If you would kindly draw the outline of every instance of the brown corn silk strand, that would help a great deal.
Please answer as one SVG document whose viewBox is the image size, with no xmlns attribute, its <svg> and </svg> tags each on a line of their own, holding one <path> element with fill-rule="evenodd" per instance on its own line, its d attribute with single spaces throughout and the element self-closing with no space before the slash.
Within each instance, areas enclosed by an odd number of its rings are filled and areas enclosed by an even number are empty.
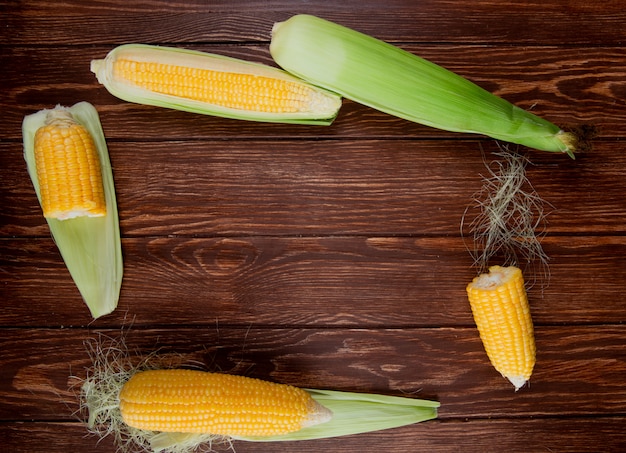
<svg viewBox="0 0 626 453">
<path fill-rule="evenodd" d="M 467 208 L 463 216 L 462 227 L 471 211 L 479 211 L 469 224 L 469 229 L 473 242 L 473 248 L 469 251 L 474 260 L 474 265 L 480 274 L 486 272 L 492 260 L 497 259 L 500 266 L 514 265 L 521 268 L 527 276 L 527 283 L 531 286 L 540 278 L 547 283 L 549 276 L 548 257 L 543 248 L 541 242 L 546 230 L 546 209 L 551 206 L 541 198 L 527 178 L 526 168 L 530 161 L 523 155 L 505 146 L 500 146 L 500 151 L 494 154 L 496 158 L 490 162 L 484 162 L 489 174 L 483 176 L 483 187 L 474 196 L 474 204 Z"/>
</svg>

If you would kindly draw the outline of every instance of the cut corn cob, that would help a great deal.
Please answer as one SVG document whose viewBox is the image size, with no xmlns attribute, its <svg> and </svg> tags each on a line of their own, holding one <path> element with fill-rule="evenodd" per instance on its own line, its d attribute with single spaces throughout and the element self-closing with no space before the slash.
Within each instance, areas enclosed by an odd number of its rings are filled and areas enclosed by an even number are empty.
<svg viewBox="0 0 626 453">
<path fill-rule="evenodd" d="M 245 377 L 191 370 L 174 369 L 138 372 L 125 384 L 120 393 L 120 410 L 124 422 L 133 428 L 165 432 L 207 433 L 228 436 L 269 436 L 289 433 L 330 420 L 332 413 L 317 402 L 304 390 L 294 387 Z"/>
<path fill-rule="evenodd" d="M 47 113 L 45 125 L 37 130 L 34 140 L 36 168 L 41 192 L 41 201 L 44 217 L 62 220 L 86 215 L 91 217 L 105 216 L 106 208 L 100 163 L 94 141 L 86 128 L 77 122 L 67 110 L 55 109 Z"/>
<path fill-rule="evenodd" d="M 113 49 L 104 60 L 93 60 L 90 67 L 99 81 L 114 95 L 126 101 L 230 118 L 272 122 L 312 124 L 330 124 L 336 116 L 341 105 L 340 96 L 309 84 L 277 68 L 218 55 L 182 49 L 136 44 L 128 44 Z"/>
<path fill-rule="evenodd" d="M 476 277 L 467 287 L 468 296 L 475 321 L 486 352 L 494 368 L 510 381 L 517 391 L 530 379 L 535 363 L 535 346 L 533 325 L 521 270 L 513 266 L 505 267 L 491 266 L 489 272 Z"/>
<path fill-rule="evenodd" d="M 334 23 L 310 15 L 296 15 L 284 22 L 276 23 L 273 29 L 270 52 L 275 61 L 285 70 L 312 83 L 336 92 L 347 98 L 399 117 L 437 128 L 457 132 L 476 133 L 546 151 L 567 152 L 571 157 L 577 146 L 574 134 L 561 131 L 559 127 L 537 116 L 525 111 L 490 93 L 458 75 L 390 44 Z"/>
<path fill-rule="evenodd" d="M 93 317 L 97 318 L 113 311 L 117 306 L 121 284 L 123 269 L 118 217 L 113 179 L 106 143 L 97 112 L 91 104 L 82 102 L 68 108 L 58 106 L 54 109 L 41 111 L 25 117 L 23 124 L 24 155 L 33 185 L 55 242 L 70 273 Z"/>
</svg>

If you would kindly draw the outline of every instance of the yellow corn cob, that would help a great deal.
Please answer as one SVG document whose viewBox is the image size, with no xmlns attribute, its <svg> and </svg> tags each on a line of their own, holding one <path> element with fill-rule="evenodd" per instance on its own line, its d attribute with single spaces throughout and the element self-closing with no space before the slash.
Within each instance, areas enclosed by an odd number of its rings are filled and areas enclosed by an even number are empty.
<svg viewBox="0 0 626 453">
<path fill-rule="evenodd" d="M 248 74 L 241 74 L 157 63 L 148 63 L 130 59 L 119 59 L 114 62 L 113 69 L 114 76 L 123 79 L 139 87 L 159 93 L 200 101 L 235 109 L 275 113 L 307 112 L 314 97 L 314 90 L 299 83 Z"/>
<path fill-rule="evenodd" d="M 513 266 L 508 267 L 492 266 L 488 272 L 477 277 L 466 287 L 474 318 L 487 354 L 493 366 L 519 390 L 530 377 L 535 363 L 535 346 L 533 326 L 521 270 Z"/>
<path fill-rule="evenodd" d="M 125 384 L 120 393 L 120 409 L 123 420 L 129 426 L 140 429 L 165 432 L 202 433 L 229 436 L 269 436 L 289 433 L 328 421 L 332 415 L 330 411 L 318 403 L 304 390 L 294 387 L 245 377 L 190 370 L 172 369 L 138 372 Z"/>
<path fill-rule="evenodd" d="M 98 217 L 106 215 L 106 206 L 99 157 L 92 137 L 85 127 L 75 121 L 70 112 L 60 109 L 55 109 L 48 112 L 44 126 L 38 129 L 34 138 L 34 149 L 37 175 L 39 180 L 43 213 L 46 218 L 55 218 L 61 220 L 82 216 Z"/>
<path fill-rule="evenodd" d="M 92 60 L 91 67 L 99 81 L 115 96 L 128 101 L 239 119 L 293 123 L 331 124 L 341 105 L 340 96 L 309 84 L 276 68 L 218 55 L 173 48 L 135 44 L 130 44 L 114 48 L 104 60 Z"/>
</svg>

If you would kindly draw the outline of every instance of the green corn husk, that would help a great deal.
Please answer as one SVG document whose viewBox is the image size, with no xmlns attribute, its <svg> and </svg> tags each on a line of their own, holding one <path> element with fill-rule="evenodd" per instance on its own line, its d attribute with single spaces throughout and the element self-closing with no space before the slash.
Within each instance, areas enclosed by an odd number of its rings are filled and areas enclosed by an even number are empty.
<svg viewBox="0 0 626 453">
<path fill-rule="evenodd" d="M 69 112 L 76 121 L 84 126 L 93 137 L 100 160 L 107 212 L 103 217 L 79 217 L 63 220 L 46 218 L 52 236 L 71 275 L 94 319 L 110 313 L 117 308 L 123 272 L 123 264 L 117 207 L 112 172 L 107 147 L 97 111 L 92 105 L 86 102 L 81 102 L 69 108 L 58 106 L 54 109 L 48 109 L 26 116 L 23 122 L 23 134 L 24 154 L 29 174 L 38 198 L 41 203 L 41 198 L 34 153 L 34 139 L 36 131 L 44 125 L 48 112 L 59 109 Z"/>
<path fill-rule="evenodd" d="M 276 23 L 273 28 L 270 52 L 277 64 L 287 71 L 312 83 L 336 92 L 347 98 L 395 116 L 436 128 L 456 132 L 475 133 L 541 150 L 568 153 L 572 158 L 578 143 L 574 134 L 562 131 L 559 127 L 492 94 L 454 73 L 397 47 L 356 31 L 311 15 L 296 15 L 284 22 Z"/>
<path fill-rule="evenodd" d="M 335 118 L 341 106 L 342 98 L 335 93 L 311 85 L 304 81 L 293 76 L 278 68 L 219 55 L 185 49 L 139 44 L 127 44 L 115 48 L 109 52 L 105 59 L 91 61 L 91 70 L 110 93 L 125 101 L 174 109 L 203 114 L 243 120 L 299 124 L 330 125 Z M 278 113 L 257 111 L 223 106 L 172 94 L 165 94 L 152 89 L 141 87 L 115 73 L 113 67 L 116 59 L 131 58 L 142 62 L 168 64 L 189 68 L 212 70 L 234 74 L 248 74 L 293 82 L 304 88 L 312 90 L 311 102 L 307 110 L 295 112 L 284 112 Z M 212 91 L 225 95 L 233 84 L 229 82 L 225 88 L 211 88 Z M 239 85 L 236 89 L 246 94 L 248 88 Z M 251 94 L 260 95 L 259 91 L 252 89 Z M 271 92 L 269 97 L 275 96 Z"/>
</svg>

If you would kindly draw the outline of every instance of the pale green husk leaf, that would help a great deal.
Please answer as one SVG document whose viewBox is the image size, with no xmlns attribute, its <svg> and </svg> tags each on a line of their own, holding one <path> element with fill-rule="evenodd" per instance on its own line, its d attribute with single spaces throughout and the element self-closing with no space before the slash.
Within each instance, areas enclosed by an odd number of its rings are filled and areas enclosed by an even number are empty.
<svg viewBox="0 0 626 453">
<path fill-rule="evenodd" d="M 444 68 L 383 41 L 317 17 L 308 15 L 296 15 L 284 22 L 276 23 L 273 29 L 270 52 L 275 61 L 285 70 L 314 84 L 336 92 L 347 98 L 390 114 L 436 128 L 456 132 L 475 133 L 541 150 L 571 153 L 576 149 L 576 140 L 573 134 L 561 131 L 559 127 L 492 94 L 466 79 Z"/>
<path fill-rule="evenodd" d="M 437 418 L 437 408 L 441 405 L 434 401 L 393 396 L 326 390 L 306 389 L 316 401 L 333 412 L 332 420 L 322 424 L 305 428 L 293 433 L 278 436 L 238 438 L 243 440 L 266 441 L 283 441 L 308 440 L 343 436 L 394 428 Z"/>
<path fill-rule="evenodd" d="M 123 272 L 123 264 L 118 215 L 112 171 L 104 135 L 96 109 L 88 102 L 81 102 L 69 108 L 59 106 L 55 108 L 68 111 L 76 121 L 85 126 L 93 138 L 100 158 L 107 213 L 101 217 L 78 217 L 65 220 L 46 219 L 52 236 L 71 275 L 94 319 L 110 313 L 117 308 Z M 36 169 L 34 153 L 34 138 L 36 131 L 44 124 L 50 108 L 24 117 L 23 126 L 24 155 L 31 180 L 38 198 L 41 202 L 40 189 Z"/>
<path fill-rule="evenodd" d="M 186 49 L 140 44 L 127 44 L 113 48 L 104 59 L 91 60 L 91 70 L 96 76 L 99 82 L 113 95 L 126 101 L 208 115 L 244 120 L 299 124 L 328 125 L 333 122 L 341 106 L 341 97 L 335 93 L 311 85 L 278 68 L 225 56 Z M 249 74 L 291 81 L 312 88 L 315 93 L 312 111 L 286 113 L 271 113 L 225 107 L 209 103 L 161 93 L 139 87 L 114 76 L 113 65 L 116 59 L 130 57 L 138 61 L 153 62 L 242 74 Z"/>
</svg>

